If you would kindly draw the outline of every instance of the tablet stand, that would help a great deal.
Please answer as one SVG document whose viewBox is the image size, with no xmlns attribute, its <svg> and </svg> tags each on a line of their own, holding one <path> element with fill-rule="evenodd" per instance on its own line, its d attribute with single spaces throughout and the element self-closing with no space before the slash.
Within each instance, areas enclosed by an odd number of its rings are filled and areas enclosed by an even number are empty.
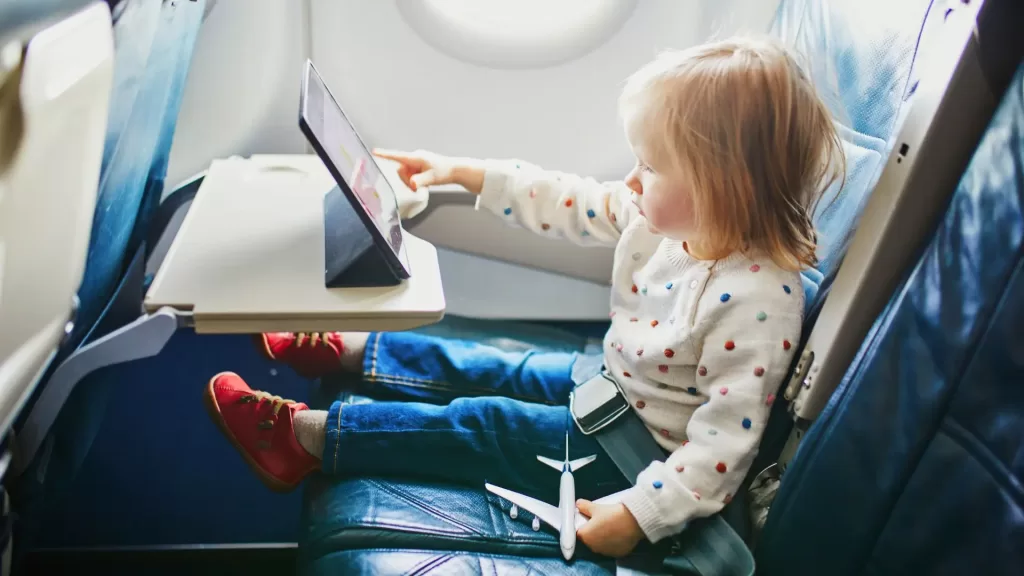
<svg viewBox="0 0 1024 576">
<path fill-rule="evenodd" d="M 337 185 L 324 196 L 324 250 L 325 284 L 328 288 L 395 286 L 402 280 L 395 274 L 368 230 L 346 196 Z"/>
</svg>

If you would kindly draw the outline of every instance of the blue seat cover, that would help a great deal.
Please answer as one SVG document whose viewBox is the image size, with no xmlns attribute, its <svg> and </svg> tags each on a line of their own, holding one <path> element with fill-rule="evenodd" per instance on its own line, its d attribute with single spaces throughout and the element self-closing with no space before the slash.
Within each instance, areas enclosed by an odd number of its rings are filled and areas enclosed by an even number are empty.
<svg viewBox="0 0 1024 576">
<path fill-rule="evenodd" d="M 179 9 L 176 2 L 149 2 L 142 0 L 125 0 L 116 4 L 113 15 L 116 51 L 114 77 L 98 194 L 83 282 L 79 290 L 80 306 L 73 341 L 80 342 L 93 328 L 112 297 L 129 260 L 143 240 L 142 231 L 158 204 L 162 192 L 184 84 L 205 2 L 191 2 Z"/>
</svg>

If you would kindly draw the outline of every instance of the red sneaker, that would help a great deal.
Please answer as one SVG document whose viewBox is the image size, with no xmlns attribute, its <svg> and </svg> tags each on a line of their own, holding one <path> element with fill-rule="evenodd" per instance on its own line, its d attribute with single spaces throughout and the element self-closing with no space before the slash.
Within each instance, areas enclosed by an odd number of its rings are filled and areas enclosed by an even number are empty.
<svg viewBox="0 0 1024 576">
<path fill-rule="evenodd" d="M 205 393 L 205 403 L 213 420 L 264 483 L 273 490 L 283 492 L 293 490 L 309 473 L 321 468 L 320 460 L 309 454 L 299 443 L 294 433 L 293 418 L 295 413 L 309 409 L 304 403 L 298 403 L 252 389 L 235 373 L 224 372 L 211 379 Z"/>
<path fill-rule="evenodd" d="M 326 333 L 265 333 L 257 336 L 257 346 L 266 358 L 287 364 L 301 376 L 312 379 L 340 370 L 340 360 L 343 348 L 342 334 L 338 332 L 328 332 Z"/>
</svg>

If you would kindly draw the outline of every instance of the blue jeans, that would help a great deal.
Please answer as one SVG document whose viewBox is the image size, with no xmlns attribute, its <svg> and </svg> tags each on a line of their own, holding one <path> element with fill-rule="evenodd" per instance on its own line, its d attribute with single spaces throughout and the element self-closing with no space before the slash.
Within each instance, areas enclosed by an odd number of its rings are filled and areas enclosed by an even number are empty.
<svg viewBox="0 0 1024 576">
<path fill-rule="evenodd" d="M 630 485 L 593 438 L 583 435 L 569 418 L 568 398 L 575 382 L 596 374 L 601 363 L 592 357 L 563 353 L 510 353 L 482 344 L 405 332 L 369 334 L 360 383 L 378 402 L 347 404 L 335 401 L 329 409 L 322 470 L 329 474 L 419 476 L 478 486 L 487 481 L 515 490 L 551 497 L 557 495 L 559 472 L 536 460 L 538 454 L 561 461 L 565 455 L 565 439 L 568 430 L 570 460 L 596 453 L 599 458 L 575 474 L 578 497 L 593 499 L 626 488 Z"/>
</svg>

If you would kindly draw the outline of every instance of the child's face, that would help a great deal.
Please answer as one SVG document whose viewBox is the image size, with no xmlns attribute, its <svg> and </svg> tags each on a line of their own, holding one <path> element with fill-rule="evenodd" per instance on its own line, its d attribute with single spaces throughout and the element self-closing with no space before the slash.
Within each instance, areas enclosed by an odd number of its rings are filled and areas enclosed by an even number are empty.
<svg viewBox="0 0 1024 576">
<path fill-rule="evenodd" d="M 634 192 L 633 201 L 640 209 L 640 213 L 646 218 L 649 228 L 654 232 L 680 241 L 693 240 L 694 224 L 692 196 L 684 180 L 673 167 L 660 164 L 641 143 L 631 141 L 631 146 L 637 161 L 634 167 L 626 176 L 626 183 Z"/>
</svg>

